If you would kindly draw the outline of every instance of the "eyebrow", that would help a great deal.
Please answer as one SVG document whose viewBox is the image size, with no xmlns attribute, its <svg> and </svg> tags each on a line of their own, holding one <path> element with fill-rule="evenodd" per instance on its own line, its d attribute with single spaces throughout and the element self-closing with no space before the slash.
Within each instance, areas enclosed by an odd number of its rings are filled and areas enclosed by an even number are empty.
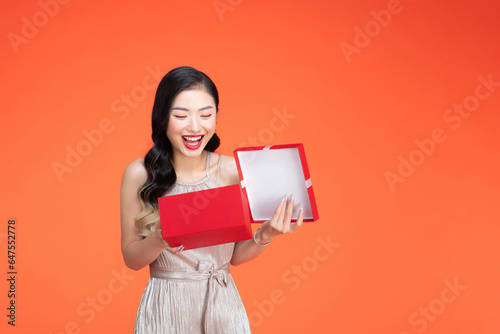
<svg viewBox="0 0 500 334">
<path fill-rule="evenodd" d="M 178 107 L 174 107 L 170 109 L 173 110 L 178 110 L 185 111 L 189 111 L 189 109 L 188 108 Z M 211 106 L 206 106 L 204 107 L 199 109 L 198 111 L 202 111 L 214 108 Z"/>
</svg>

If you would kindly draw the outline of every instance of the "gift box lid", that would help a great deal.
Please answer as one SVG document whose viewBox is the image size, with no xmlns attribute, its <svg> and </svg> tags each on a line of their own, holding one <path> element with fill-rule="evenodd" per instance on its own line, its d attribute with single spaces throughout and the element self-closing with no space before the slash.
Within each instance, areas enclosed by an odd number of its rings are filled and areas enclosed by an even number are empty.
<svg viewBox="0 0 500 334">
<path fill-rule="evenodd" d="M 292 221 L 296 221 L 301 205 L 304 209 L 304 222 L 316 221 L 319 217 L 303 144 L 294 144 L 238 148 L 234 152 L 234 154 L 242 188 L 248 201 L 252 223 L 264 222 L 272 217 L 279 203 L 284 196 L 290 196 L 294 195 L 295 199 Z"/>
</svg>

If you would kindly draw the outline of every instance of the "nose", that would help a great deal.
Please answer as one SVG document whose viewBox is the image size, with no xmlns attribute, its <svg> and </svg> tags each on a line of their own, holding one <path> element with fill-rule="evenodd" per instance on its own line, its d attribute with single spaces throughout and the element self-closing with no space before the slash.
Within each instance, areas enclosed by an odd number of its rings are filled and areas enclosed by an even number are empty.
<svg viewBox="0 0 500 334">
<path fill-rule="evenodd" d="M 198 132 L 200 128 L 200 124 L 198 118 L 196 117 L 190 117 L 190 120 L 188 129 L 194 133 L 196 133 Z"/>
</svg>

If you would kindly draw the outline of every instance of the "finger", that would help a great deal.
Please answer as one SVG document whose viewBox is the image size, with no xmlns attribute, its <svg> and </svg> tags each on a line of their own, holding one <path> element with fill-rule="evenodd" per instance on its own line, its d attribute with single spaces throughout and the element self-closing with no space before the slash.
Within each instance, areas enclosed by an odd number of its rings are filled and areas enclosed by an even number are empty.
<svg viewBox="0 0 500 334">
<path fill-rule="evenodd" d="M 284 231 L 282 232 L 286 233 L 289 232 L 290 228 L 290 223 L 292 218 L 293 212 L 294 200 L 294 196 L 292 195 L 291 199 L 288 201 L 286 209 L 284 215 Z"/>
<path fill-rule="evenodd" d="M 184 246 L 182 245 L 175 247 L 165 247 L 166 250 L 172 254 L 177 254 L 184 250 Z"/>
<path fill-rule="evenodd" d="M 273 228 L 276 226 L 276 222 L 278 221 L 280 214 L 282 208 L 284 203 L 284 197 L 281 202 L 278 205 L 274 213 L 272 218 L 270 220 L 270 224 Z"/>
<path fill-rule="evenodd" d="M 300 227 L 302 227 L 301 226 L 303 222 L 304 212 L 303 208 L 302 206 L 299 212 L 299 216 L 298 214 L 297 220 L 292 226 L 292 231 L 294 231 Z"/>
<path fill-rule="evenodd" d="M 276 229 L 277 229 L 281 232 L 283 231 L 284 219 L 284 217 L 288 200 L 286 195 L 282 200 L 282 201 L 279 208 L 279 214 L 276 221 Z"/>
<path fill-rule="evenodd" d="M 176 247 L 170 247 L 170 246 L 166 241 L 166 240 L 162 238 L 163 246 L 164 244 L 164 249 L 171 253 L 172 254 L 176 254 L 183 250 L 184 248 L 184 246 L 183 245 Z"/>
</svg>

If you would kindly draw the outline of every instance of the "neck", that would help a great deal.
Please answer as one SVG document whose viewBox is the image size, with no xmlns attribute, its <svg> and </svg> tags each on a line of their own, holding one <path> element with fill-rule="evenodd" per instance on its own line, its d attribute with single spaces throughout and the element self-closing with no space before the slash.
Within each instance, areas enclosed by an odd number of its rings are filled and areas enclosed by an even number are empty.
<svg viewBox="0 0 500 334">
<path fill-rule="evenodd" d="M 172 162 L 173 168 L 174 166 L 175 171 L 178 176 L 182 176 L 186 178 L 190 178 L 193 176 L 195 176 L 201 172 L 205 172 L 206 167 L 207 155 L 207 151 L 203 150 L 201 154 L 197 157 L 192 158 L 184 156 L 180 154 L 173 153 Z"/>
</svg>

